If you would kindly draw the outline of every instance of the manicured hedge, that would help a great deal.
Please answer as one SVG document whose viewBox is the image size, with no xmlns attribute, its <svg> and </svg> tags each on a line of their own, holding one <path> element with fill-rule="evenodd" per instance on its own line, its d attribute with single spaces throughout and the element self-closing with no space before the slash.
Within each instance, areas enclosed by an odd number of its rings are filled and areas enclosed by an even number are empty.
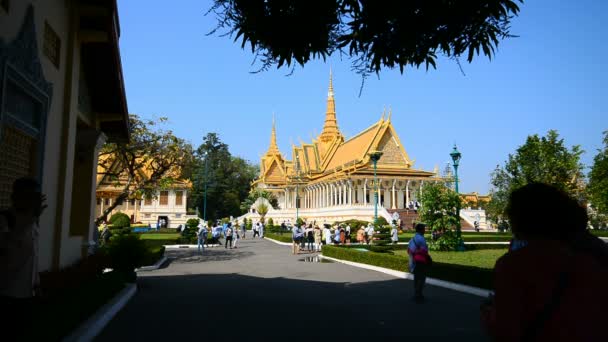
<svg viewBox="0 0 608 342">
<path fill-rule="evenodd" d="M 493 271 L 491 270 L 477 267 L 434 262 L 429 271 L 428 276 L 434 278 L 462 284 L 488 289 L 493 288 Z M 393 255 L 386 253 L 378 253 L 371 251 L 364 252 L 352 248 L 348 248 L 333 246 L 323 246 L 323 255 L 334 258 L 377 266 L 399 271 L 409 272 L 409 262 L 407 257 Z"/>
<path fill-rule="evenodd" d="M 265 233 L 265 237 L 268 238 L 276 240 L 282 242 L 290 243 L 293 242 L 292 235 L 290 234 L 281 234 L 283 235 L 272 233 Z"/>
</svg>

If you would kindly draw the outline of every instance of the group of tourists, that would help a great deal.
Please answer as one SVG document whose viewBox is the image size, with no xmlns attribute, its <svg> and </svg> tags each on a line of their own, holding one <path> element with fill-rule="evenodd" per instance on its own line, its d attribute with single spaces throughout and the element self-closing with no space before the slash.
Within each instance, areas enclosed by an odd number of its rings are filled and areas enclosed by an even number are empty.
<svg viewBox="0 0 608 342">
<path fill-rule="evenodd" d="M 224 237 L 224 245 L 225 249 L 238 248 L 238 243 L 240 239 L 246 239 L 246 225 L 244 221 L 239 225 L 239 221 L 222 223 L 219 221 L 215 223 L 210 227 L 201 221 L 200 221 L 197 227 L 197 245 L 200 255 L 204 252 L 205 245 L 209 242 L 216 243 L 221 245 L 220 238 Z M 252 226 L 253 234 L 253 238 L 263 238 L 264 234 L 264 226 L 262 222 L 258 222 Z"/>
</svg>

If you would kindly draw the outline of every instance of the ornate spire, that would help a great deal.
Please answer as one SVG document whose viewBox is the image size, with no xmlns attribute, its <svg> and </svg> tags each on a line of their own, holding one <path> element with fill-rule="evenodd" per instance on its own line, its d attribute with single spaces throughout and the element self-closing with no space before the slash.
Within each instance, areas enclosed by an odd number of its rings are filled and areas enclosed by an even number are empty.
<svg viewBox="0 0 608 342">
<path fill-rule="evenodd" d="M 280 154 L 279 148 L 278 148 L 276 136 L 275 122 L 274 113 L 273 116 L 272 126 L 270 144 L 267 154 L 267 155 L 276 154 Z"/>
<path fill-rule="evenodd" d="M 326 114 L 324 126 L 320 136 L 320 140 L 324 142 L 330 141 L 337 137 L 342 136 L 338 128 L 337 123 L 335 107 L 334 93 L 333 86 L 333 77 L 332 72 L 330 67 L 330 74 L 328 94 Z"/>
</svg>

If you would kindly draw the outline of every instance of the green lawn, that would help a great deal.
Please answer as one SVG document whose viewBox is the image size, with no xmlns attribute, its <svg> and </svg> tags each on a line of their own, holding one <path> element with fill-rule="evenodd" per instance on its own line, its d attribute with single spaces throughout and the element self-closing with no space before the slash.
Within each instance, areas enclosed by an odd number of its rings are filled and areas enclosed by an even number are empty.
<svg viewBox="0 0 608 342">
<path fill-rule="evenodd" d="M 434 262 L 472 266 L 487 269 L 493 269 L 495 264 L 496 260 L 507 252 L 507 248 L 503 249 L 495 249 L 473 250 L 462 252 L 449 252 L 429 251 L 432 257 Z M 407 250 L 396 250 L 393 254 L 407 258 Z"/>
<path fill-rule="evenodd" d="M 148 233 L 144 234 L 140 234 L 140 238 L 143 240 L 167 240 L 176 239 L 180 237 L 180 233 Z"/>
</svg>

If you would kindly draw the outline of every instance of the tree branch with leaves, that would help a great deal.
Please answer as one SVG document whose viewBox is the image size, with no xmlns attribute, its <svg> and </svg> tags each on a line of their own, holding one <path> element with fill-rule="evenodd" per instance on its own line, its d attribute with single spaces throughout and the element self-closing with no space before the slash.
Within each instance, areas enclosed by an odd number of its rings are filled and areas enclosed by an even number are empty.
<svg viewBox="0 0 608 342">
<path fill-rule="evenodd" d="M 182 139 L 175 136 L 172 131 L 157 127 L 167 122 L 167 118 L 161 118 L 157 120 L 142 120 L 136 115 L 130 114 L 130 141 L 126 143 L 109 143 L 104 145 L 100 153 L 98 164 L 98 173 L 104 177 L 104 181 L 111 183 L 118 193 L 112 204 L 106 208 L 96 220 L 97 225 L 106 220 L 108 215 L 118 206 L 128 199 L 155 198 L 157 190 L 168 188 L 175 182 L 181 179 L 181 170 L 192 162 L 192 147 Z"/>
</svg>

